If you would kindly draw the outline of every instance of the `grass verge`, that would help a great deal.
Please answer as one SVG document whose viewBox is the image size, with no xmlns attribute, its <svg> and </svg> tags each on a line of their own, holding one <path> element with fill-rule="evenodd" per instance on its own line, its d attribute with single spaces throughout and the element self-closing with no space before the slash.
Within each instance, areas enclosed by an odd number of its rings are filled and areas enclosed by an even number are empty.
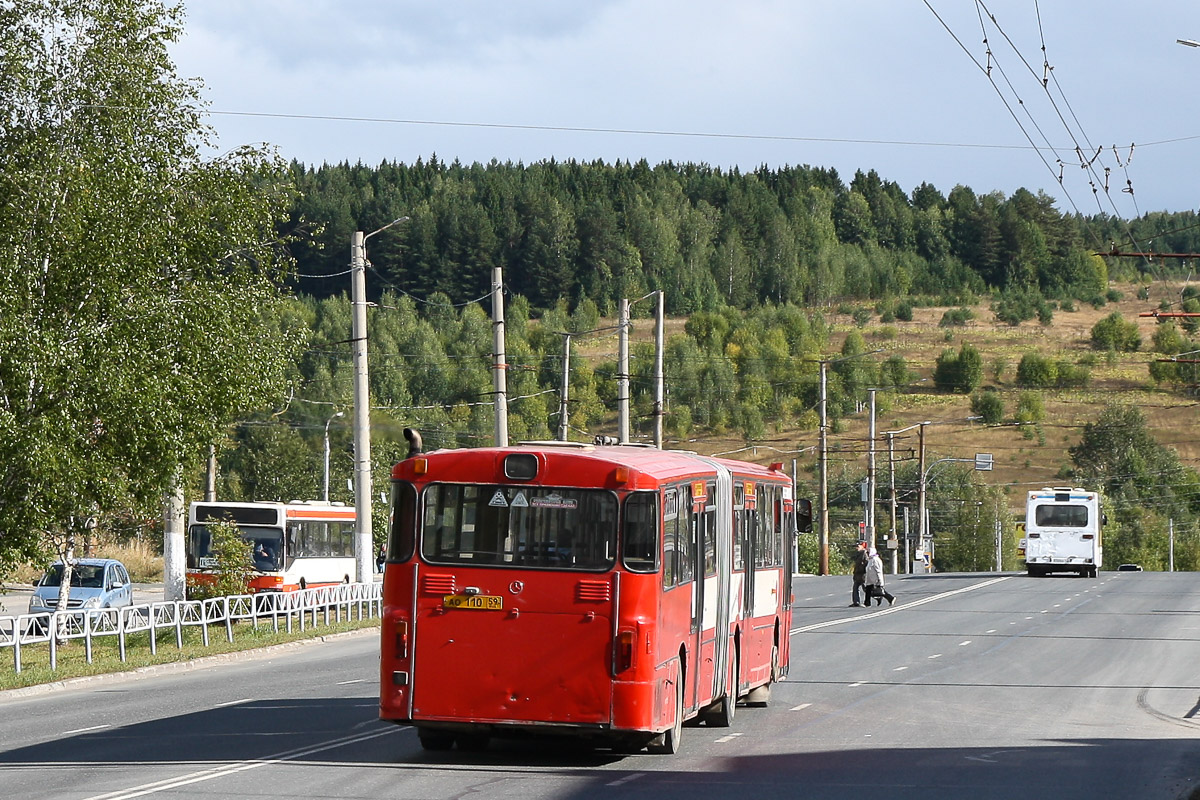
<svg viewBox="0 0 1200 800">
<path fill-rule="evenodd" d="M 203 644 L 203 631 L 197 627 L 186 627 L 183 632 L 183 648 L 177 648 L 174 629 L 158 631 L 156 642 L 157 654 L 151 654 L 148 633 L 133 634 L 127 638 L 125 662 L 120 661 L 119 646 L 116 636 L 99 638 L 93 642 L 92 663 L 87 662 L 84 643 L 78 639 L 57 648 L 57 670 L 50 670 L 49 644 L 25 645 L 21 651 L 22 671 L 16 672 L 11 648 L 0 649 L 0 657 L 7 660 L 0 667 L 0 691 L 22 688 L 77 678 L 132 671 L 158 665 L 192 661 L 209 656 L 239 652 L 379 626 L 378 617 L 309 626 L 302 633 L 295 621 L 291 634 L 283 627 L 276 633 L 269 621 L 259 623 L 257 629 L 249 622 L 234 624 L 233 642 L 227 641 L 224 624 L 209 626 L 209 646 Z"/>
</svg>

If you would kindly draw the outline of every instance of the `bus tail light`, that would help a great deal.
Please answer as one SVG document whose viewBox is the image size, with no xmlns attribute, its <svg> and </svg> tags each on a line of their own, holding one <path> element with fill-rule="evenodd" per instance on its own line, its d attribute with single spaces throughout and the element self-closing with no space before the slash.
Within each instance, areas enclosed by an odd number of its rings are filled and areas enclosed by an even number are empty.
<svg viewBox="0 0 1200 800">
<path fill-rule="evenodd" d="M 615 672 L 620 673 L 633 667 L 635 631 L 630 629 L 623 629 L 618 632 L 616 647 Z"/>
<path fill-rule="evenodd" d="M 395 643 L 394 658 L 399 659 L 408 658 L 409 644 L 408 622 L 398 619 L 395 623 Z"/>
</svg>

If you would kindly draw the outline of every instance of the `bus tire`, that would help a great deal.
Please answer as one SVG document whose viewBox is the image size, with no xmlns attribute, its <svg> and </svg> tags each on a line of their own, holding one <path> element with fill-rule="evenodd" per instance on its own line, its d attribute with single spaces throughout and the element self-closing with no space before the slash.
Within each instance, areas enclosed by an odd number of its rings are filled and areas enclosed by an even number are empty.
<svg viewBox="0 0 1200 800">
<path fill-rule="evenodd" d="M 735 716 L 736 705 L 738 697 L 738 681 L 740 662 L 739 656 L 735 649 L 731 679 L 727 686 L 724 697 L 705 711 L 704 721 L 707 726 L 712 727 L 726 728 L 732 726 Z"/>
<path fill-rule="evenodd" d="M 450 749 L 455 741 L 455 735 L 451 732 L 436 730 L 432 730 L 425 728 L 418 728 L 417 733 L 422 749 L 430 751 L 445 751 Z"/>
<path fill-rule="evenodd" d="M 652 754 L 673 755 L 678 752 L 682 735 L 684 710 L 684 672 L 680 666 L 675 672 L 674 722 L 670 729 L 654 737 L 647 746 L 647 751 Z"/>
<path fill-rule="evenodd" d="M 746 706 L 765 708 L 769 705 L 772 681 L 768 682 L 753 689 L 746 696 Z M 778 667 L 778 645 L 772 645 L 771 668 L 771 674 L 773 678 L 776 675 Z"/>
<path fill-rule="evenodd" d="M 486 732 L 474 732 L 470 733 L 460 733 L 455 737 L 459 750 L 470 752 L 480 752 L 487 749 L 490 739 L 490 735 Z"/>
</svg>

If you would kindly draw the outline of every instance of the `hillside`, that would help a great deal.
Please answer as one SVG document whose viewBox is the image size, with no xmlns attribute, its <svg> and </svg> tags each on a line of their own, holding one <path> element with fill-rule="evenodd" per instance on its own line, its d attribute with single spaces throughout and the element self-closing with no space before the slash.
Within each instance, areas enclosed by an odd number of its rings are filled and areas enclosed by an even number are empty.
<svg viewBox="0 0 1200 800">
<path fill-rule="evenodd" d="M 1193 432 L 1200 421 L 1200 404 L 1180 390 L 1155 389 L 1148 376 L 1148 365 L 1156 356 L 1148 351 L 1156 321 L 1138 314 L 1153 310 L 1162 298 L 1177 299 L 1181 285 L 1152 285 L 1149 300 L 1138 300 L 1136 285 L 1113 285 L 1123 298 L 1100 309 L 1079 303 L 1074 311 L 1057 310 L 1049 327 L 1032 320 L 1015 327 L 997 322 L 985 301 L 973 308 L 975 318 L 962 327 L 938 327 L 949 306 L 914 308 L 913 320 L 880 324 L 876 316 L 861 330 L 870 349 L 880 349 L 879 360 L 898 353 L 919 377 L 908 394 L 890 396 L 889 406 L 881 394 L 877 420 L 877 464 L 885 481 L 886 441 L 881 434 L 930 420 L 926 433 L 927 463 L 940 458 L 972 458 L 977 452 L 994 455 L 994 471 L 978 475 L 985 484 L 1005 487 L 1014 509 L 1021 509 L 1026 489 L 1065 483 L 1061 470 L 1070 465 L 1068 448 L 1079 441 L 1082 429 L 1109 402 L 1133 403 L 1143 410 L 1156 440 L 1177 450 L 1184 465 L 1200 468 L 1200 440 Z M 966 421 L 971 412 L 969 397 L 927 391 L 937 356 L 947 349 L 956 350 L 966 341 L 983 355 L 985 384 L 1002 392 L 1007 423 L 993 428 Z M 1042 391 L 1046 414 L 1041 437 L 1010 423 L 1021 390 L 1015 384 L 1016 367 L 1022 356 L 1033 349 L 1052 358 L 1087 364 L 1092 378 L 1087 389 Z M 797 460 L 800 481 L 816 480 L 816 430 L 778 430 L 749 450 L 739 437 L 707 437 L 689 442 L 668 442 L 668 446 L 690 448 L 707 454 L 736 453 L 736 457 L 761 463 Z M 848 418 L 830 435 L 831 473 L 843 468 L 866 470 L 869 423 L 867 412 Z M 1115 310 L 1138 325 L 1144 339 L 1140 352 L 1109 355 L 1090 348 L 1091 327 Z M 834 331 L 833 353 L 855 324 L 849 314 L 825 311 Z M 917 445 L 916 430 L 895 437 L 897 452 Z M 635 326 L 634 339 L 653 339 L 653 324 L 642 319 Z M 683 320 L 668 320 L 668 334 L 682 328 Z M 616 349 L 610 341 L 599 346 Z M 996 364 L 1003 366 L 995 380 Z"/>
</svg>

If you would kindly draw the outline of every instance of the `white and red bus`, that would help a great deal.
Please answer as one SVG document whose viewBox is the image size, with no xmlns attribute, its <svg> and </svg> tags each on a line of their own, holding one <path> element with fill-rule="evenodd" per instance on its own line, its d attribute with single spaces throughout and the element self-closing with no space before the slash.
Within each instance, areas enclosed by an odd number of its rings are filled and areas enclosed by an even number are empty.
<svg viewBox="0 0 1200 800">
<path fill-rule="evenodd" d="M 481 748 L 491 736 L 533 732 L 585 736 L 619 747 L 675 753 L 684 721 L 698 717 L 711 726 L 729 726 L 738 700 L 765 706 L 773 683 L 787 674 L 795 506 L 791 481 L 781 469 L 646 447 L 537 443 L 508 447 L 422 452 L 415 433 L 413 452 L 393 469 L 393 513 L 385 568 L 381 658 L 380 719 L 414 726 L 425 749 Z"/>
<path fill-rule="evenodd" d="M 341 504 L 312 501 L 295 501 L 288 503 L 264 502 L 192 502 L 189 512 L 186 553 L 187 578 L 202 583 L 214 580 L 218 564 L 211 550 L 210 523 L 228 521 L 238 526 L 241 537 L 251 544 L 254 570 L 249 587 L 251 592 L 286 591 L 349 582 L 356 573 L 354 551 L 356 509 Z"/>
</svg>

